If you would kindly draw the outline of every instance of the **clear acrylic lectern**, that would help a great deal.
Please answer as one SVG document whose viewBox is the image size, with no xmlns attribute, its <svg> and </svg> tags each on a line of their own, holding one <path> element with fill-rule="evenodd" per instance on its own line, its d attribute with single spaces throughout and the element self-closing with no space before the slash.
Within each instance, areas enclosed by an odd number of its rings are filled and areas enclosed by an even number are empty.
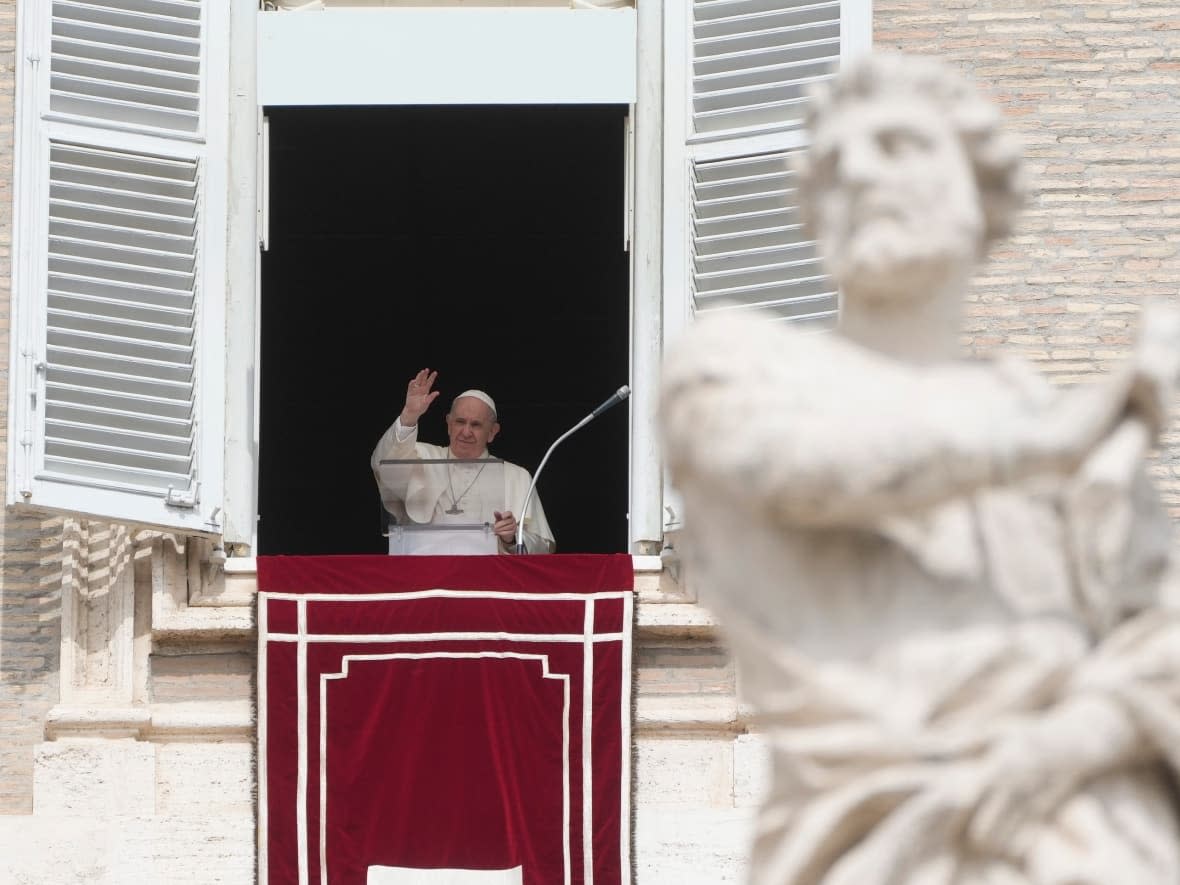
<svg viewBox="0 0 1180 885">
<path fill-rule="evenodd" d="M 497 538 L 492 531 L 496 513 L 513 509 L 507 504 L 503 461 L 499 459 L 448 459 L 391 459 L 378 462 L 378 480 L 383 506 L 383 534 L 388 536 L 390 554 L 417 555 L 480 555 L 497 553 Z"/>
</svg>

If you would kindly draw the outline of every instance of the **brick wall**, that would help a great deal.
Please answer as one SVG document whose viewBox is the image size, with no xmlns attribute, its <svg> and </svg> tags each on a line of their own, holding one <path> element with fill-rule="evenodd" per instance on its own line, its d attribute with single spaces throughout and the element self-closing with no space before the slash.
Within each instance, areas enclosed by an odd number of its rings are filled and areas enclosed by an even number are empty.
<svg viewBox="0 0 1180 885">
<path fill-rule="evenodd" d="M 31 812 L 32 745 L 42 739 L 45 714 L 58 697 L 57 669 L 60 650 L 60 612 L 61 528 L 59 520 L 42 520 L 0 509 L 0 703 L 0 814 Z M 6 463 L 8 445 L 7 418 L 10 312 L 13 132 L 17 6 L 11 0 L 0 4 L 0 415 L 0 464 Z M 4 494 L 4 473 L 0 469 L 0 494 Z"/>
<path fill-rule="evenodd" d="M 1003 105 L 1011 127 L 1024 141 L 1033 194 L 1014 237 L 998 246 L 970 290 L 968 334 L 972 348 L 985 353 L 999 346 L 1030 359 L 1055 380 L 1067 384 L 1106 371 L 1129 351 L 1140 305 L 1150 296 L 1175 299 L 1180 287 L 1180 37 L 1180 3 L 1155 0 L 875 0 L 874 37 L 876 48 L 942 56 L 970 74 Z M 1180 519 L 1180 422 L 1174 421 L 1153 470 L 1171 512 Z"/>
</svg>

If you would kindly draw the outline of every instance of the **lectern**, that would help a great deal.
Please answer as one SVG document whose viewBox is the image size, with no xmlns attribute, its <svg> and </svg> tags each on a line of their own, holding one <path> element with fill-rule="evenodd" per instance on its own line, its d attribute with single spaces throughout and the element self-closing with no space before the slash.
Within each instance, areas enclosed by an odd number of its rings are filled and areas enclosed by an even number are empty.
<svg viewBox="0 0 1180 885">
<path fill-rule="evenodd" d="M 507 502 L 504 462 L 496 458 L 473 459 L 442 458 L 438 459 L 391 459 L 380 461 L 378 469 L 383 491 L 383 513 L 389 553 L 407 555 L 489 555 L 497 553 L 497 539 L 492 529 L 496 513 L 518 509 L 521 502 Z"/>
</svg>

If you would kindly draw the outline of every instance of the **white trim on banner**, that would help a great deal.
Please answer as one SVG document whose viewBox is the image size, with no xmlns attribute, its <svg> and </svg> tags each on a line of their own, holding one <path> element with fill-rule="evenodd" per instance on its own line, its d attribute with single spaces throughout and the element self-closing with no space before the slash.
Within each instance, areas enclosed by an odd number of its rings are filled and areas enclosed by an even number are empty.
<svg viewBox="0 0 1180 885">
<path fill-rule="evenodd" d="M 371 865 L 367 868 L 366 885 L 520 885 L 523 881 L 523 868 L 519 866 L 505 870 L 433 869 L 395 867 L 380 865 Z"/>
<path fill-rule="evenodd" d="M 595 603 L 594 599 L 586 599 L 584 609 L 583 646 L 582 748 L 582 793 L 583 797 L 582 822 L 583 878 L 586 885 L 592 885 L 594 878 L 593 851 L 593 779 L 591 745 L 592 737 L 593 710 L 594 644 L 593 637 L 594 629 Z"/>
<path fill-rule="evenodd" d="M 631 811 L 631 745 L 632 663 L 632 632 L 629 628 L 633 622 L 635 599 L 633 594 L 628 593 L 623 600 L 623 634 L 621 656 L 621 686 L 620 721 L 622 754 L 620 780 L 620 851 L 621 855 L 620 866 L 621 876 L 626 880 L 630 877 L 631 859 L 630 819 Z"/>
<path fill-rule="evenodd" d="M 258 883 L 269 883 L 268 863 L 269 853 L 265 843 L 269 829 L 268 800 L 268 770 L 267 766 L 268 718 L 267 670 L 268 622 L 268 607 L 265 597 L 260 597 L 257 604 L 257 625 L 258 635 L 257 664 L 258 723 L 257 730 L 257 771 L 259 798 L 257 821 L 258 867 Z"/>
<path fill-rule="evenodd" d="M 298 747 L 296 800 L 298 867 L 299 885 L 309 885 L 307 830 L 308 825 L 307 818 L 308 738 L 306 726 L 308 709 L 307 698 L 307 602 L 300 599 L 297 603 L 297 621 L 299 636 L 297 647 L 297 719 L 299 723 L 297 742 Z"/>
<path fill-rule="evenodd" d="M 603 591 L 592 593 L 559 592 L 547 593 L 531 593 L 507 591 L 431 589 L 419 591 L 381 593 L 323 593 L 277 592 L 265 591 L 269 599 L 297 601 L 302 600 L 326 602 L 348 602 L 372 600 L 393 601 L 435 598 L 449 598 L 466 599 L 471 598 L 534 601 L 538 602 L 567 601 L 581 602 L 590 599 L 623 599 L 632 597 L 632 591 Z"/>
<path fill-rule="evenodd" d="M 620 642 L 624 637 L 624 633 L 607 633 L 594 635 L 588 638 L 582 634 L 534 634 L 499 632 L 449 632 L 422 634 L 327 634 L 311 633 L 305 634 L 275 633 L 270 635 L 269 640 L 277 642 L 296 642 L 303 641 L 329 643 L 369 643 L 422 641 L 427 642 L 491 640 L 497 641 L 567 643 L 574 644 L 588 642 Z"/>
<path fill-rule="evenodd" d="M 562 732 L 563 798 L 563 885 L 571 885 L 571 853 L 569 833 L 570 817 L 570 771 L 569 748 L 570 675 L 550 672 L 548 655 L 502 652 L 469 652 L 392 653 L 368 655 L 345 655 L 342 659 L 342 671 L 320 674 L 319 757 L 320 795 L 320 811 L 319 832 L 321 885 L 328 885 L 327 858 L 327 798 L 328 782 L 327 761 L 328 681 L 342 681 L 348 678 L 350 662 L 359 662 L 399 660 L 462 659 L 484 659 L 533 660 L 541 663 L 541 678 L 561 681 L 563 689 Z M 306 734 L 307 720 L 300 719 L 300 732 Z M 586 791 L 583 787 L 584 809 L 586 804 Z M 586 880 L 588 885 L 593 881 L 592 876 Z"/>
</svg>

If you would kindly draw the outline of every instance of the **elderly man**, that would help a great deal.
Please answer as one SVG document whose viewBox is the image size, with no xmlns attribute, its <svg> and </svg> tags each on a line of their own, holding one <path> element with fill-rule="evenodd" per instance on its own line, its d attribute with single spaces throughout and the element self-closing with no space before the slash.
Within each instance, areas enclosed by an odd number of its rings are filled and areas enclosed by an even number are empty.
<svg viewBox="0 0 1180 885">
<path fill-rule="evenodd" d="M 408 384 L 404 407 L 392 426 L 382 435 L 370 459 L 384 503 L 404 500 L 406 514 L 413 523 L 460 524 L 491 522 L 500 553 L 514 553 L 518 522 L 511 508 L 523 505 L 531 480 L 529 473 L 518 465 L 503 462 L 503 488 L 486 489 L 487 481 L 481 482 L 487 464 L 477 463 L 492 458 L 487 448 L 500 431 L 494 400 L 481 390 L 467 390 L 456 397 L 446 418 L 449 440 L 447 447 L 417 442 L 418 422 L 440 393 L 434 387 L 438 372 L 422 368 Z M 424 483 L 412 495 L 388 485 L 378 468 L 381 461 L 405 459 L 455 460 L 459 462 Z M 531 553 L 551 553 L 556 545 L 538 496 L 534 494 L 527 513 L 523 516 L 525 548 Z"/>
</svg>

